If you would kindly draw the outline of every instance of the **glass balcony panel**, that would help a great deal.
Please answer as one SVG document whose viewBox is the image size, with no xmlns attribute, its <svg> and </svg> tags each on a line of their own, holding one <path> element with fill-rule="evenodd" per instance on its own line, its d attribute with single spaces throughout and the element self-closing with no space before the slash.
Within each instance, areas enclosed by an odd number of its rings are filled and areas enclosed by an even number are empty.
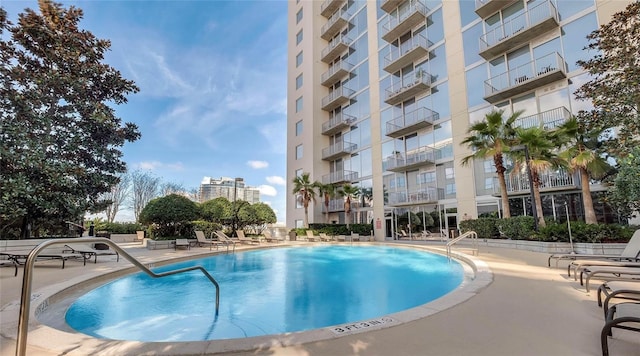
<svg viewBox="0 0 640 356">
<path fill-rule="evenodd" d="M 350 16 L 348 12 L 344 10 L 339 11 L 334 13 L 328 20 L 326 24 L 322 26 L 321 31 L 321 38 L 322 38 L 328 41 L 341 31 L 349 22 L 348 20 Z"/>
<path fill-rule="evenodd" d="M 403 153 L 399 152 L 386 158 L 386 167 L 387 171 L 398 172 L 402 172 L 419 168 L 428 165 L 434 165 L 436 158 L 436 150 L 428 146 L 423 146 L 416 149 Z"/>
<path fill-rule="evenodd" d="M 540 192 L 545 192 L 571 190 L 580 189 L 580 174 L 577 172 L 573 174 L 570 173 L 565 170 L 559 170 L 555 171 L 546 171 L 539 174 L 539 178 L 541 183 Z M 529 180 L 527 173 L 519 173 L 517 174 L 509 174 L 505 175 L 507 192 L 510 195 L 521 195 L 530 194 Z M 500 185 L 497 177 L 495 177 L 493 187 L 494 195 L 500 195 Z"/>
<path fill-rule="evenodd" d="M 330 87 L 351 72 L 353 68 L 353 65 L 345 61 L 341 60 L 330 67 L 329 70 L 321 75 L 321 83 L 323 86 Z"/>
<path fill-rule="evenodd" d="M 331 161 L 335 159 L 344 155 L 350 154 L 357 149 L 357 145 L 349 142 L 343 141 L 344 142 L 339 142 L 328 147 L 322 150 L 322 159 Z"/>
<path fill-rule="evenodd" d="M 390 87 L 386 89 L 386 97 L 385 102 L 391 105 L 395 105 L 419 94 L 429 89 L 431 85 L 431 74 L 422 71 L 411 76 L 405 81 L 391 85 Z"/>
<path fill-rule="evenodd" d="M 344 203 L 345 203 L 343 198 L 339 198 L 341 199 L 333 199 L 329 201 L 329 212 L 335 212 L 344 211 Z"/>
<path fill-rule="evenodd" d="M 327 135 L 333 135 L 349 127 L 356 121 L 356 117 L 351 116 L 343 113 L 339 113 L 328 121 L 323 123 L 322 128 L 322 134 Z"/>
<path fill-rule="evenodd" d="M 381 9 L 386 12 L 390 13 L 398 7 L 404 0 L 383 0 L 381 4 Z"/>
<path fill-rule="evenodd" d="M 484 99 L 492 104 L 497 102 L 553 82 L 562 79 L 566 78 L 566 65 L 563 58 L 556 52 L 541 57 L 523 65 L 500 74 L 485 81 L 485 95 Z"/>
<path fill-rule="evenodd" d="M 391 121 L 386 123 L 386 135 L 390 137 L 397 138 L 414 132 L 418 130 L 432 125 L 434 121 L 439 120 L 439 114 L 429 109 L 422 107 L 401 116 Z"/>
<path fill-rule="evenodd" d="M 514 3 L 519 0 L 475 0 L 475 10 L 476 14 L 482 18 L 486 18 L 498 11 L 503 9 Z"/>
<path fill-rule="evenodd" d="M 557 11 L 554 5 L 548 0 L 531 8 L 527 11 L 520 15 L 509 19 L 500 25 L 480 37 L 480 54 L 484 59 L 489 60 L 512 49 L 524 44 L 546 32 L 559 26 L 559 20 Z"/>
<path fill-rule="evenodd" d="M 403 206 L 419 204 L 436 203 L 440 197 L 444 197 L 444 188 L 429 187 L 425 187 L 420 189 L 409 192 L 402 191 L 392 192 L 394 191 L 389 192 L 388 199 L 389 205 L 394 206 Z"/>
<path fill-rule="evenodd" d="M 527 128 L 536 127 L 541 127 L 548 130 L 555 128 L 567 121 L 571 116 L 570 111 L 565 107 L 559 107 L 536 114 L 519 118 L 515 121 L 514 125 L 517 127 Z"/>
<path fill-rule="evenodd" d="M 355 91 L 351 89 L 344 87 L 340 87 L 334 90 L 328 95 L 322 99 L 322 109 L 327 111 L 331 111 L 340 106 L 344 104 L 349 102 L 351 98 L 355 93 Z"/>
<path fill-rule="evenodd" d="M 326 63 L 330 63 L 332 62 L 348 49 L 350 48 L 352 40 L 345 36 L 340 35 L 329 42 L 328 46 L 323 49 L 321 53 L 321 60 Z"/>
<path fill-rule="evenodd" d="M 329 18 L 344 4 L 345 0 L 326 0 L 322 3 L 321 8 L 321 15 L 327 18 Z"/>
<path fill-rule="evenodd" d="M 384 58 L 385 65 L 384 70 L 390 73 L 394 73 L 398 71 L 402 68 L 424 57 L 429 53 L 428 48 L 434 44 L 421 35 L 418 35 L 413 37 L 409 40 L 401 44 L 401 47 L 391 47 L 392 49 L 391 53 Z"/>
<path fill-rule="evenodd" d="M 390 42 L 422 23 L 426 23 L 426 15 L 429 10 L 426 6 L 421 3 L 416 1 L 402 11 L 393 16 L 389 16 L 388 22 L 383 27 L 383 34 L 382 39 L 388 42 Z"/>
<path fill-rule="evenodd" d="M 341 171 L 333 172 L 329 174 L 322 176 L 322 184 L 337 184 L 351 182 L 357 180 L 358 176 L 358 172 L 351 171 L 347 170 L 343 170 Z"/>
</svg>

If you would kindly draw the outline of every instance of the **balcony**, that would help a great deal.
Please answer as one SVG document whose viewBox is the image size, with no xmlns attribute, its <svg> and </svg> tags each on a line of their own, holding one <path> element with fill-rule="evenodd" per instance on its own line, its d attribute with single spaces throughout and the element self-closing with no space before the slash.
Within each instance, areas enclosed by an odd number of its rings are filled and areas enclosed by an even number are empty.
<svg viewBox="0 0 640 356">
<path fill-rule="evenodd" d="M 332 38 L 337 34 L 349 23 L 350 14 L 345 10 L 341 10 L 334 13 L 328 20 L 326 24 L 322 26 L 321 31 L 321 38 L 322 38 L 328 41 Z"/>
<path fill-rule="evenodd" d="M 322 50 L 321 55 L 321 60 L 328 64 L 332 62 L 348 49 L 350 48 L 352 40 L 347 37 L 342 35 L 337 37 L 330 41 L 327 47 Z"/>
<path fill-rule="evenodd" d="M 429 109 L 422 107 L 401 116 L 391 121 L 386 123 L 386 136 L 396 138 L 401 137 L 418 130 L 432 125 L 434 121 L 439 120 L 439 114 Z"/>
<path fill-rule="evenodd" d="M 524 13 L 515 17 L 509 19 L 497 27 L 484 34 L 480 37 L 480 54 L 484 59 L 488 60 L 526 43 L 542 34 L 559 26 L 558 14 L 556 9 L 550 1 L 546 1 L 533 7 Z"/>
<path fill-rule="evenodd" d="M 344 87 L 339 87 L 328 95 L 322 99 L 321 106 L 323 110 L 327 111 L 331 111 L 338 107 L 346 103 L 348 103 L 355 92 L 354 90 Z"/>
<path fill-rule="evenodd" d="M 346 170 L 342 170 L 325 175 L 322 176 L 322 184 L 334 184 L 349 183 L 355 181 L 358 177 L 358 172 L 350 171 Z"/>
<path fill-rule="evenodd" d="M 349 74 L 350 74 L 353 68 L 353 65 L 345 61 L 340 60 L 340 61 L 332 65 L 329 70 L 321 75 L 321 83 L 323 86 L 330 87 L 344 77 Z"/>
<path fill-rule="evenodd" d="M 328 121 L 322 124 L 322 135 L 333 135 L 349 127 L 356 121 L 356 117 L 351 116 L 343 113 L 339 113 Z"/>
<path fill-rule="evenodd" d="M 529 116 L 519 118 L 514 122 L 514 126 L 524 128 L 541 127 L 547 130 L 553 129 L 561 125 L 571 118 L 571 112 L 565 107 L 559 107 L 554 109 L 553 109 Z"/>
<path fill-rule="evenodd" d="M 381 7 L 382 10 L 388 13 L 390 13 L 398 7 L 401 3 L 405 1 L 406 0 L 382 0 Z"/>
<path fill-rule="evenodd" d="M 539 174 L 540 184 L 540 192 L 550 192 L 572 190 L 580 189 L 580 174 L 578 173 L 571 174 L 564 170 L 560 170 L 556 171 L 549 171 Z M 507 191 L 509 195 L 523 195 L 530 194 L 529 180 L 527 174 L 521 173 L 523 174 L 505 175 Z M 493 187 L 494 195 L 500 195 L 500 185 L 497 177 L 495 177 Z"/>
<path fill-rule="evenodd" d="M 566 65 L 562 57 L 556 52 L 542 57 L 494 77 L 485 81 L 485 100 L 492 104 L 505 99 L 553 82 L 562 79 L 566 78 Z"/>
<path fill-rule="evenodd" d="M 391 42 L 415 27 L 422 23 L 426 24 L 426 15 L 430 9 L 418 2 L 414 2 L 408 7 L 399 12 L 394 16 L 389 15 L 389 20 L 383 27 L 384 34 L 383 34 L 382 39 L 388 42 Z"/>
<path fill-rule="evenodd" d="M 395 155 L 391 156 L 386 159 L 386 170 L 394 172 L 402 172 L 415 169 L 427 165 L 434 165 L 437 151 L 431 147 L 423 146 L 404 154 L 400 153 L 396 153 Z"/>
<path fill-rule="evenodd" d="M 395 83 L 386 89 L 385 103 L 392 105 L 395 105 L 401 102 L 417 95 L 429 89 L 431 85 L 431 75 L 423 71 L 421 71 L 407 78 L 400 83 Z"/>
<path fill-rule="evenodd" d="M 426 187 L 415 191 L 409 192 L 389 192 L 388 203 L 391 206 L 404 206 L 422 204 L 437 203 L 439 199 L 444 199 L 444 189 L 433 187 Z"/>
<path fill-rule="evenodd" d="M 391 46 L 392 49 L 390 54 L 385 57 L 384 62 L 384 70 L 390 73 L 394 73 L 398 71 L 402 68 L 414 62 L 419 59 L 424 57 L 429 53 L 428 48 L 434 44 L 421 35 L 413 37 L 408 41 L 401 44 L 400 47 L 395 47 Z"/>
<path fill-rule="evenodd" d="M 338 198 L 340 199 L 331 199 L 329 202 L 329 212 L 337 212 L 344 211 L 344 206 L 345 202 L 343 198 Z"/>
<path fill-rule="evenodd" d="M 357 149 L 357 145 L 355 144 L 344 141 L 332 145 L 322 150 L 322 159 L 325 160 L 330 161 L 345 155 L 351 154 L 353 152 Z"/>
<path fill-rule="evenodd" d="M 337 10 L 344 4 L 345 0 L 326 0 L 322 3 L 321 8 L 321 15 L 327 18 L 331 17 L 336 11 Z"/>
<path fill-rule="evenodd" d="M 519 0 L 475 0 L 475 11 L 478 16 L 482 18 L 486 18 L 498 11 L 503 9 L 514 3 Z"/>
</svg>

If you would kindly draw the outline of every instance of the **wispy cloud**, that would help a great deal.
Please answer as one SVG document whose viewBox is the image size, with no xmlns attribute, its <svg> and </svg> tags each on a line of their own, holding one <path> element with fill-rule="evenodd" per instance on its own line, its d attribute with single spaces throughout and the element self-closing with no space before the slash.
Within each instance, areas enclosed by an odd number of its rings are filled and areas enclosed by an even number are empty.
<svg viewBox="0 0 640 356">
<path fill-rule="evenodd" d="M 157 161 L 142 161 L 144 162 L 134 163 L 132 166 L 139 169 L 146 170 L 150 170 L 167 169 L 175 171 L 181 171 L 185 168 L 181 162 L 171 163 L 165 163 Z"/>
<path fill-rule="evenodd" d="M 261 195 L 270 196 L 275 196 L 277 195 L 277 191 L 275 187 L 268 185 L 261 185 L 257 187 L 259 190 Z"/>
<path fill-rule="evenodd" d="M 251 160 L 247 162 L 247 165 L 254 169 L 263 169 L 268 167 L 269 165 L 269 163 L 265 161 L 264 161 Z"/>
<path fill-rule="evenodd" d="M 266 176 L 266 181 L 271 184 L 284 186 L 286 185 L 286 181 L 283 177 L 279 176 L 268 176 L 267 178 Z"/>
</svg>

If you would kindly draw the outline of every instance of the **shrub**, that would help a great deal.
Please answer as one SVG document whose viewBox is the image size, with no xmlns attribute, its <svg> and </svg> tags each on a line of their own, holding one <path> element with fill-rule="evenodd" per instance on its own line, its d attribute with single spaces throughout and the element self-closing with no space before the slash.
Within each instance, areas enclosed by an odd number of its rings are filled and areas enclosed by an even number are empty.
<svg viewBox="0 0 640 356">
<path fill-rule="evenodd" d="M 464 233 L 468 231 L 474 231 L 478 234 L 478 238 L 500 238 L 500 233 L 498 229 L 498 218 L 478 218 L 480 219 L 467 220 L 460 222 L 461 233 Z"/>
<path fill-rule="evenodd" d="M 195 230 L 200 230 L 204 232 L 205 236 L 205 237 L 209 238 L 214 231 L 220 230 L 222 229 L 222 225 L 218 223 L 214 222 L 200 220 L 196 221 L 192 221 L 194 232 L 193 236 L 195 236 Z"/>
<path fill-rule="evenodd" d="M 155 237 L 172 237 L 179 236 L 188 238 L 194 235 L 191 221 L 196 220 L 199 214 L 198 206 L 194 202 L 183 196 L 173 194 L 151 200 L 145 207 L 140 214 L 139 219 L 142 223 L 148 224 L 152 224 L 152 235 Z"/>
<path fill-rule="evenodd" d="M 340 235 L 349 235 L 353 232 L 362 235 L 369 235 L 373 229 L 373 224 L 350 224 L 348 229 L 345 224 L 329 224 L 317 223 L 315 224 L 310 224 L 309 228 L 316 232 L 327 233 L 325 234 L 333 236 Z M 306 235 L 306 229 L 301 229 L 300 232 L 296 232 L 300 235 Z"/>
<path fill-rule="evenodd" d="M 535 231 L 534 226 L 534 221 L 533 217 L 529 216 L 519 216 L 506 219 L 502 219 L 498 221 L 498 227 L 504 238 L 508 238 L 516 240 L 527 240 L 531 238 Z"/>
<path fill-rule="evenodd" d="M 138 231 L 145 229 L 141 224 L 137 223 L 129 222 L 122 223 L 116 222 L 98 222 L 94 227 L 94 231 L 106 231 L 112 234 L 134 234 Z"/>
</svg>

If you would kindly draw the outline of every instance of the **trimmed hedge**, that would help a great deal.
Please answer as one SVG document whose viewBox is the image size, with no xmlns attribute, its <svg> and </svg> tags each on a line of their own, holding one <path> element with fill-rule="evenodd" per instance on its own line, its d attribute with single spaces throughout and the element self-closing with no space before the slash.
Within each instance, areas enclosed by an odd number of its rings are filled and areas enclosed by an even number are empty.
<svg viewBox="0 0 640 356">
<path fill-rule="evenodd" d="M 315 224 L 309 224 L 309 229 L 313 230 L 315 234 L 316 233 L 325 233 L 330 236 L 343 235 L 349 235 L 353 232 L 362 235 L 370 235 L 373 228 L 373 224 L 350 224 L 348 229 L 346 224 L 327 224 L 317 223 Z M 306 229 L 295 229 L 297 235 L 302 236 L 306 235 Z"/>
<path fill-rule="evenodd" d="M 112 234 L 134 234 L 138 231 L 144 230 L 144 228 L 141 224 L 137 223 L 127 222 L 129 223 L 109 222 L 100 222 L 94 226 L 95 231 L 106 231 Z M 88 228 L 86 224 L 84 225 Z"/>
</svg>

